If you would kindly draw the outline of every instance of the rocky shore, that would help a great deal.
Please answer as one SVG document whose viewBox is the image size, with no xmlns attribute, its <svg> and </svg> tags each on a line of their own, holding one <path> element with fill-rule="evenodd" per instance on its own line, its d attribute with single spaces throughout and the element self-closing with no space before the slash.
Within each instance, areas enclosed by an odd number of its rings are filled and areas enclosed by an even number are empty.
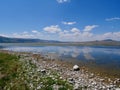
<svg viewBox="0 0 120 90">
<path fill-rule="evenodd" d="M 19 78 L 23 79 L 24 83 L 29 86 L 31 90 L 120 90 L 120 85 L 117 83 L 120 83 L 120 78 L 116 78 L 114 81 L 109 78 L 107 78 L 109 82 L 106 82 L 106 78 L 100 77 L 95 75 L 95 74 L 85 70 L 84 67 L 79 67 L 81 66 L 71 64 L 64 61 L 56 60 L 48 58 L 48 56 L 44 56 L 37 54 L 28 53 L 12 52 L 9 51 L 5 51 L 3 52 L 7 52 L 11 54 L 17 55 L 17 56 L 22 63 L 23 61 L 22 68 L 24 72 L 22 72 L 19 74 Z M 4 88 L 7 89 L 15 83 L 13 82 L 12 82 L 7 86 Z M 52 89 L 47 89 L 46 87 L 50 88 Z M 24 76 L 23 78 L 23 73 L 25 73 Z"/>
</svg>

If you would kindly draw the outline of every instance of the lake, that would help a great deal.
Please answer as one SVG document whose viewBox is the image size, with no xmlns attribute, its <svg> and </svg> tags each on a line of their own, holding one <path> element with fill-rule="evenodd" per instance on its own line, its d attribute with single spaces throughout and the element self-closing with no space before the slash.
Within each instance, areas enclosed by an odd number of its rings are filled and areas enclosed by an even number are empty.
<svg viewBox="0 0 120 90">
<path fill-rule="evenodd" d="M 79 64 L 79 65 L 88 67 L 89 70 L 96 72 L 101 72 L 103 74 L 109 75 L 117 77 L 120 77 L 120 47 L 115 47 L 99 46 L 7 46 L 3 47 L 0 47 L 1 49 L 6 50 L 21 52 L 29 52 L 45 55 L 49 55 L 49 58 L 54 59 L 66 60 L 67 61 L 75 64 Z"/>
</svg>

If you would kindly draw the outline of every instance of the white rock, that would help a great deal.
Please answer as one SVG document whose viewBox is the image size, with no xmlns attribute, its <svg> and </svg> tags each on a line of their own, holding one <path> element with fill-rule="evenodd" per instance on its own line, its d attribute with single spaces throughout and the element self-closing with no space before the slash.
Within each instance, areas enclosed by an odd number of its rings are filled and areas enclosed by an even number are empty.
<svg viewBox="0 0 120 90">
<path fill-rule="evenodd" d="M 74 90 L 79 90 L 79 84 L 76 83 L 74 86 Z"/>
<path fill-rule="evenodd" d="M 105 81 L 105 79 L 100 79 L 101 82 Z"/>
<path fill-rule="evenodd" d="M 39 86 L 38 85 L 37 90 L 41 89 L 41 86 Z"/>
<path fill-rule="evenodd" d="M 63 79 L 61 76 L 60 79 Z"/>
<path fill-rule="evenodd" d="M 115 90 L 120 90 L 120 88 L 116 88 Z"/>
<path fill-rule="evenodd" d="M 96 85 L 96 82 L 93 82 L 92 85 Z"/>
<path fill-rule="evenodd" d="M 105 86 L 102 86 L 102 89 L 105 89 Z"/>
<path fill-rule="evenodd" d="M 47 70 L 43 69 L 42 68 L 41 73 L 46 73 L 46 71 Z"/>
<path fill-rule="evenodd" d="M 78 65 L 74 65 L 73 68 L 74 71 L 78 71 L 80 69 Z"/>
</svg>

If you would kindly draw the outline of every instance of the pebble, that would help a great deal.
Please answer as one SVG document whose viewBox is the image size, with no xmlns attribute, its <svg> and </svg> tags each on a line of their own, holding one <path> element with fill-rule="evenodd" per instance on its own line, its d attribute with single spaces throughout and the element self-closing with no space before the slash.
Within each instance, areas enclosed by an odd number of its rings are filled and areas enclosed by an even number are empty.
<svg viewBox="0 0 120 90">
<path fill-rule="evenodd" d="M 94 78 L 94 74 L 92 72 L 89 76 L 89 78 Z"/>
</svg>

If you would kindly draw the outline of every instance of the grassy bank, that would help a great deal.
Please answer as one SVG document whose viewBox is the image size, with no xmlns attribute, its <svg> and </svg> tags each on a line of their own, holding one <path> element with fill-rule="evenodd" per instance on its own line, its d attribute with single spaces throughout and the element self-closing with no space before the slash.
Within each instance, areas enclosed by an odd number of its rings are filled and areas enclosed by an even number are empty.
<svg viewBox="0 0 120 90">
<path fill-rule="evenodd" d="M 18 75 L 18 69 L 20 68 L 21 64 L 18 60 L 18 59 L 15 55 L 11 55 L 6 53 L 1 53 L 0 51 L 0 89 L 2 89 L 7 85 L 13 80 L 14 82 L 14 80 Z"/>
<path fill-rule="evenodd" d="M 88 89 L 89 90 L 115 90 L 115 89 L 120 87 L 120 86 L 116 84 L 119 84 L 120 80 L 119 78 L 117 78 L 114 80 L 108 79 L 110 78 L 104 78 L 95 75 L 95 74 L 81 68 L 80 69 L 79 71 L 74 71 L 73 69 L 73 65 L 67 62 L 62 61 L 58 60 L 53 60 L 38 54 L 27 53 L 23 52 L 18 52 L 4 51 L 0 51 L 0 90 L 84 90 Z M 110 81 L 107 83 L 106 84 L 106 79 L 107 79 Z M 6 53 L 3 53 L 4 52 Z"/>
<path fill-rule="evenodd" d="M 46 71 L 41 71 L 41 69 L 38 69 L 34 63 L 33 64 L 32 60 L 25 60 L 23 56 L 22 57 L 20 56 L 13 55 L 6 53 L 1 53 L 0 51 L 0 90 L 37 90 L 35 89 L 40 90 L 55 90 L 55 88 L 58 88 L 58 90 L 69 90 L 67 89 L 72 90 L 73 88 L 73 86 L 67 82 L 67 81 L 60 78 L 59 74 L 55 72 L 50 70 Z M 47 72 L 49 73 L 46 73 Z"/>
</svg>

